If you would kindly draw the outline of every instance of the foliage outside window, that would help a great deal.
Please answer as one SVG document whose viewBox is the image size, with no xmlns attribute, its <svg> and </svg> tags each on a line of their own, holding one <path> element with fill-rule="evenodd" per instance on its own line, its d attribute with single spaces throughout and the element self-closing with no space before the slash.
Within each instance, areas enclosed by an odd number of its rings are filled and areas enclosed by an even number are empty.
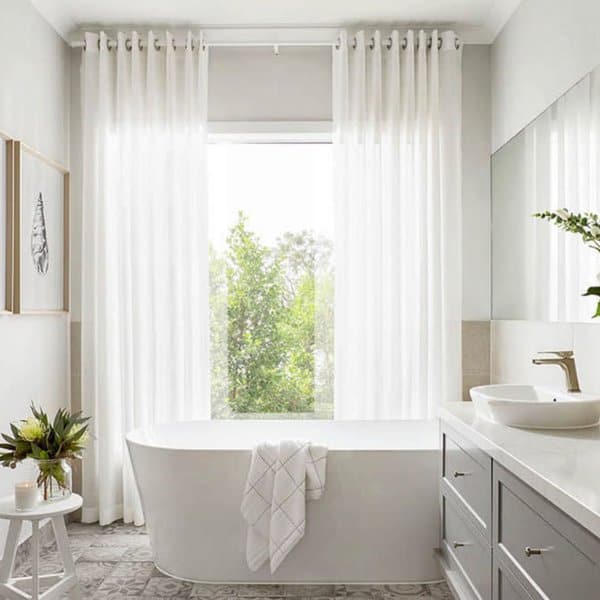
<svg viewBox="0 0 600 600">
<path fill-rule="evenodd" d="M 263 173 L 249 173 L 243 200 L 233 191 L 227 195 L 229 214 L 226 225 L 210 246 L 211 376 L 212 418 L 331 418 L 333 409 L 333 275 L 331 238 L 313 229 L 291 227 L 285 216 L 285 190 L 281 190 L 281 197 L 273 199 L 273 213 L 254 214 L 251 196 L 276 193 L 260 185 L 273 167 L 262 163 Z M 310 153 L 312 144 L 303 144 L 301 149 L 277 149 L 299 163 L 282 164 L 280 168 L 303 169 L 312 159 Z M 240 159 L 249 157 L 243 148 L 226 158 L 229 168 L 235 171 Z M 277 161 L 287 160 L 281 156 L 277 158 L 264 147 L 258 152 Z M 212 202 L 212 214 L 224 209 Z M 215 193 L 216 199 L 224 203 L 223 194 Z M 269 145 L 274 153 L 279 145 Z M 229 170 L 226 177 L 236 176 Z"/>
</svg>

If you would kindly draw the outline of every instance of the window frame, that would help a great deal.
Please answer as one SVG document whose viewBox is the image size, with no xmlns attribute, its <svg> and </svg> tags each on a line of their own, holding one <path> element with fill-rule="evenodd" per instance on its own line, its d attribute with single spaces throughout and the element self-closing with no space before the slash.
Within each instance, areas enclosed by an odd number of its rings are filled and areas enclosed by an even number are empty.
<svg viewBox="0 0 600 600">
<path fill-rule="evenodd" d="M 240 144 L 256 144 L 281 143 L 300 144 L 304 143 L 317 144 L 331 144 L 333 140 L 333 121 L 243 121 L 209 121 L 208 126 L 207 144 L 231 143 Z M 211 407 L 211 420 L 313 420 L 326 421 L 333 420 L 335 416 L 319 416 L 316 412 L 304 413 L 297 412 L 287 413 L 238 413 L 226 419 L 218 419 L 213 416 Z"/>
<path fill-rule="evenodd" d="M 208 125 L 208 143 L 298 143 L 332 143 L 333 121 L 257 121 L 251 122 L 243 121 L 210 121 Z"/>
</svg>

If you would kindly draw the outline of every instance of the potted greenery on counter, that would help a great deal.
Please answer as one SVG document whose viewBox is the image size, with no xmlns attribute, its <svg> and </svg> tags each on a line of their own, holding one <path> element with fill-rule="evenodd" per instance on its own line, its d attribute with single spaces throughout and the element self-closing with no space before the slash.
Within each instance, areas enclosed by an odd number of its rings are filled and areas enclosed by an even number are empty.
<svg viewBox="0 0 600 600">
<path fill-rule="evenodd" d="M 573 213 L 566 209 L 559 209 L 555 211 L 547 211 L 534 214 L 535 217 L 551 222 L 561 229 L 568 232 L 580 235 L 584 243 L 589 247 L 600 253 L 600 218 L 597 214 L 589 212 L 583 213 Z M 596 296 L 600 297 L 600 284 L 589 288 L 582 296 Z M 593 318 L 600 317 L 600 300 L 599 300 Z"/>
<path fill-rule="evenodd" d="M 4 452 L 0 456 L 0 462 L 3 466 L 15 468 L 18 463 L 26 459 L 32 459 L 37 464 L 37 484 L 43 501 L 50 501 L 70 496 L 72 487 L 70 460 L 80 458 L 89 438 L 88 429 L 89 418 L 77 413 L 72 414 L 64 409 L 59 409 L 52 423 L 45 412 L 31 405 L 32 416 L 18 424 L 10 424 L 11 434 L 1 434 L 4 441 L 0 446 Z"/>
</svg>

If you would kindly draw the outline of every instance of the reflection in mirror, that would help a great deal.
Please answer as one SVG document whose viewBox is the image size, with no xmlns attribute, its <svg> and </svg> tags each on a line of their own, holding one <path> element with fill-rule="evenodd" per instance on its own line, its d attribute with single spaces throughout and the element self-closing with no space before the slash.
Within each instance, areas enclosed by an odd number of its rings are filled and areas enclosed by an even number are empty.
<svg viewBox="0 0 600 600">
<path fill-rule="evenodd" d="M 600 68 L 585 77 L 496 153 L 492 157 L 492 310 L 493 319 L 557 321 L 591 321 L 599 298 L 581 296 L 589 287 L 600 285 L 597 276 L 600 271 L 600 253 L 583 242 L 581 236 L 561 230 L 546 220 L 535 219 L 534 213 L 563 208 L 575 213 L 600 213 Z"/>
</svg>

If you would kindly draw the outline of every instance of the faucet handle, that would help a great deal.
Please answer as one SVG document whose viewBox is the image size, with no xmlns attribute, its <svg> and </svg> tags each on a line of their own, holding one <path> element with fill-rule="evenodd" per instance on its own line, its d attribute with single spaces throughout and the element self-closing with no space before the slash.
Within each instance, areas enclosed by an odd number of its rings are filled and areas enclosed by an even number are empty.
<svg viewBox="0 0 600 600">
<path fill-rule="evenodd" d="M 548 354 L 560 357 L 561 358 L 573 358 L 574 354 L 575 353 L 571 350 L 567 350 L 559 351 L 556 350 L 552 351 L 541 351 L 536 353 L 539 354 Z"/>
</svg>

